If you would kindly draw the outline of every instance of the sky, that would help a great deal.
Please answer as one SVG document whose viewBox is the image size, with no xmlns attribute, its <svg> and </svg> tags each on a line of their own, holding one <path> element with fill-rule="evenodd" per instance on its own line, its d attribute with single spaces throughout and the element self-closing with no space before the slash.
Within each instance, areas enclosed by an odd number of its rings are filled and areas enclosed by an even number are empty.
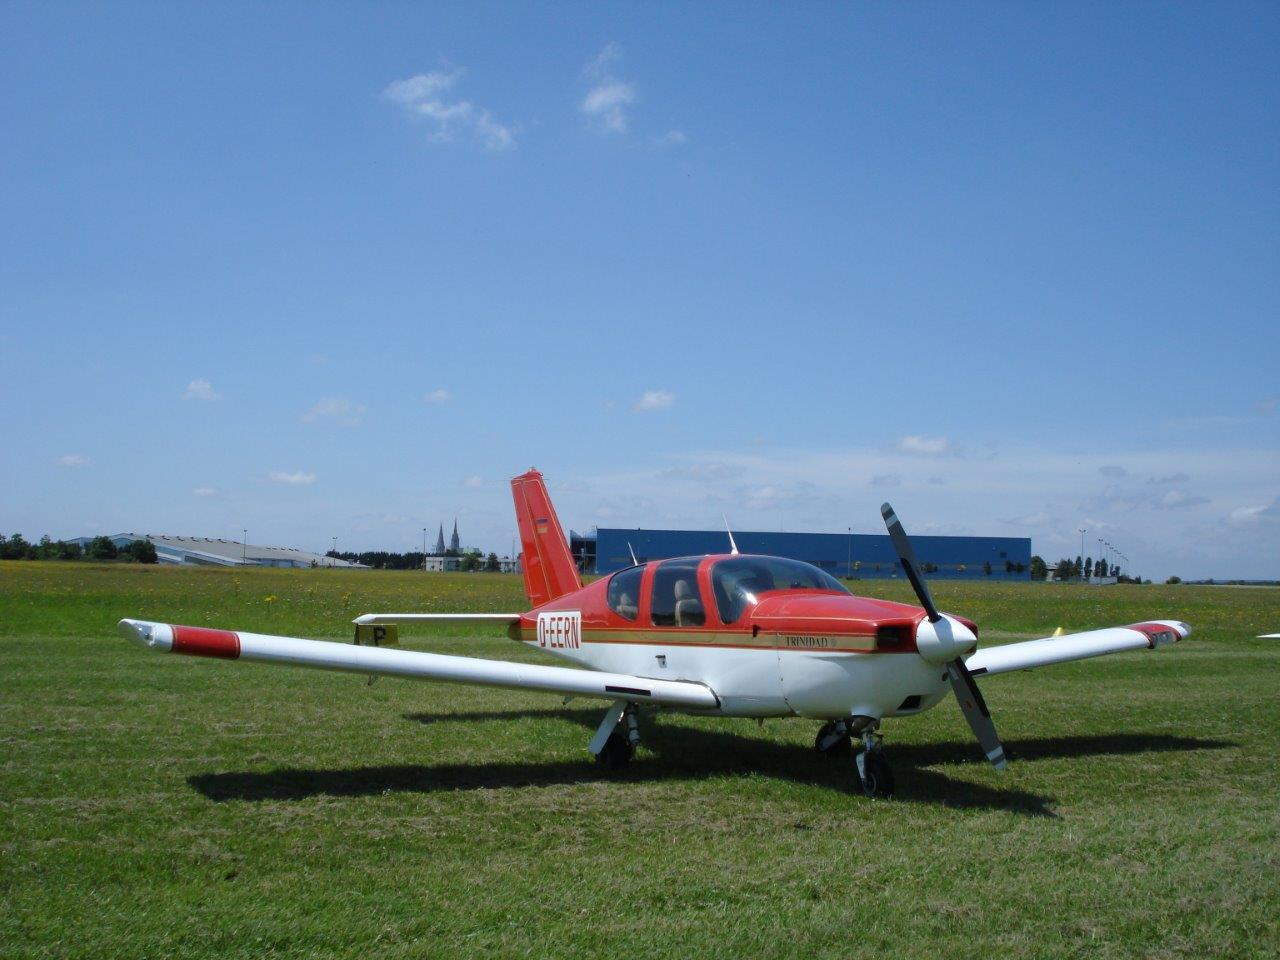
<svg viewBox="0 0 1280 960">
<path fill-rule="evenodd" d="M 909 532 L 1025 536 L 1049 560 L 1110 540 L 1143 576 L 1280 578 L 1280 6 L 1271 3 L 875 4 L 7 4 L 0 7 L 0 532 L 59 537 L 127 531 L 222 537 L 315 549 L 413 549 L 456 516 L 464 544 L 508 554 L 515 528 L 507 479 L 534 465 L 544 472 L 564 526 L 720 527 L 722 513 L 736 529 L 880 532 L 879 503 L 891 499 Z"/>
</svg>

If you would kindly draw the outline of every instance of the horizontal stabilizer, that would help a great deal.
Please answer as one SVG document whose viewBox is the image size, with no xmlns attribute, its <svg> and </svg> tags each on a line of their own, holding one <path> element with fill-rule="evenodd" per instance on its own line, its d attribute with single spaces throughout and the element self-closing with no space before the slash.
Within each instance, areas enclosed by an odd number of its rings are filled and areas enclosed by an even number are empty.
<svg viewBox="0 0 1280 960">
<path fill-rule="evenodd" d="M 120 633 L 152 650 L 223 659 L 252 661 L 372 675 L 382 675 L 540 691 L 568 696 L 581 696 L 692 709 L 715 710 L 721 701 L 707 685 L 688 681 L 664 680 L 562 667 L 436 654 L 376 646 L 356 645 L 124 619 L 119 622 Z"/>
<path fill-rule="evenodd" d="M 967 669 L 975 676 L 1022 670 L 1131 650 L 1148 649 L 1179 641 L 1192 633 L 1190 626 L 1182 621 L 1148 621 L 1124 627 L 1117 627 L 983 648 L 966 660 Z"/>
</svg>

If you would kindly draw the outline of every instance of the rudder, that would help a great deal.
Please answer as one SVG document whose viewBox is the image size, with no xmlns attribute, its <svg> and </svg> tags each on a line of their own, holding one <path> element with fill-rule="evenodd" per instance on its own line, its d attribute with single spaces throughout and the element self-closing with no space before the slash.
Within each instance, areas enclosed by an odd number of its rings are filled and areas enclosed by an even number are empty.
<svg viewBox="0 0 1280 960">
<path fill-rule="evenodd" d="M 581 588 L 582 584 L 566 538 L 551 502 L 541 473 L 532 469 L 526 473 L 512 479 L 511 484 L 523 553 L 522 568 L 526 593 L 531 603 L 535 608 Z"/>
</svg>

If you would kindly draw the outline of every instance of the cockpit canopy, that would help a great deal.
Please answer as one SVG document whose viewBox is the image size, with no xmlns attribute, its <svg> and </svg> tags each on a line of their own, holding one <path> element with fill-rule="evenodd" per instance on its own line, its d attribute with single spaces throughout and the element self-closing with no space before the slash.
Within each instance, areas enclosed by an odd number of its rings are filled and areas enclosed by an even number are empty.
<svg viewBox="0 0 1280 960">
<path fill-rule="evenodd" d="M 722 622 L 729 624 L 736 622 L 748 606 L 755 603 L 762 593 L 777 590 L 815 590 L 848 594 L 847 590 L 840 582 L 815 566 L 801 561 L 769 556 L 734 556 L 717 561 L 711 571 L 712 588 Z"/>
</svg>

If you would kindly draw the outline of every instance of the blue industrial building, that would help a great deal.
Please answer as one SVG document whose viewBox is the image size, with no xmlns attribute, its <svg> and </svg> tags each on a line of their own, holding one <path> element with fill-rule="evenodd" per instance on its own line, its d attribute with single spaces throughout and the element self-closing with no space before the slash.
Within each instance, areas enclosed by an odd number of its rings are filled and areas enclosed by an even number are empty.
<svg viewBox="0 0 1280 960">
<path fill-rule="evenodd" d="M 903 576 L 889 536 L 885 535 L 733 531 L 740 552 L 773 555 L 806 561 L 836 577 L 867 579 Z M 571 548 L 583 571 L 605 574 L 631 565 L 631 549 L 640 561 L 730 552 L 726 531 L 665 530 L 600 528 L 592 534 L 571 533 Z M 1028 580 L 1031 551 L 1030 538 L 939 536 L 912 535 L 911 540 L 920 562 L 929 578 Z"/>
</svg>

